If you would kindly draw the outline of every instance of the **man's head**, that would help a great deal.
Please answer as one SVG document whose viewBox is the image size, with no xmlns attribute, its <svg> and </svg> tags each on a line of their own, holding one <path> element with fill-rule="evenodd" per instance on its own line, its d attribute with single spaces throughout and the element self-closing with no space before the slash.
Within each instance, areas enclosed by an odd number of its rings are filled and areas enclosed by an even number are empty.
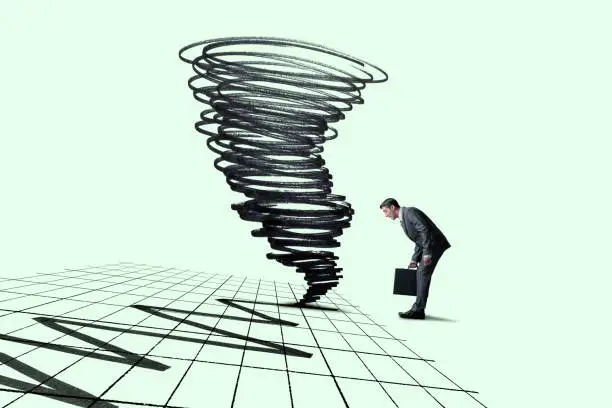
<svg viewBox="0 0 612 408">
<path fill-rule="evenodd" d="M 390 218 L 394 220 L 399 217 L 399 213 L 400 207 L 399 203 L 393 198 L 386 198 L 380 205 L 381 209 L 385 215 L 385 217 Z"/>
</svg>

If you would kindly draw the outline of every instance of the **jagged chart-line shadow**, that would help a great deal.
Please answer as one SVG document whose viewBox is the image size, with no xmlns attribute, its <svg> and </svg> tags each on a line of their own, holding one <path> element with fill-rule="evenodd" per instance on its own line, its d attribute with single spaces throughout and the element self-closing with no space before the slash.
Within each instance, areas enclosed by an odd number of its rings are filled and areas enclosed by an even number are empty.
<svg viewBox="0 0 612 408">
<path fill-rule="evenodd" d="M 339 133 L 328 124 L 345 119 L 345 112 L 364 102 L 361 92 L 368 83 L 385 82 L 389 76 L 380 68 L 355 58 L 319 45 L 287 39 L 255 37 L 235 37 L 202 41 L 186 46 L 179 51 L 179 59 L 191 65 L 196 74 L 187 81 L 195 99 L 209 106 L 201 115 L 195 126 L 198 132 L 208 136 L 207 147 L 220 156 L 214 162 L 215 168 L 222 172 L 232 190 L 243 193 L 249 200 L 231 206 L 243 220 L 261 222 L 262 227 L 251 232 L 254 237 L 266 237 L 273 251 L 266 256 L 288 266 L 296 267 L 298 273 L 304 273 L 309 286 L 299 303 L 303 304 L 316 301 L 331 288 L 337 286 L 341 269 L 337 264 L 338 257 L 328 248 L 340 247 L 337 237 L 350 225 L 354 211 L 344 196 L 331 193 L 332 177 L 321 156 L 323 143 L 336 137 Z"/>
</svg>

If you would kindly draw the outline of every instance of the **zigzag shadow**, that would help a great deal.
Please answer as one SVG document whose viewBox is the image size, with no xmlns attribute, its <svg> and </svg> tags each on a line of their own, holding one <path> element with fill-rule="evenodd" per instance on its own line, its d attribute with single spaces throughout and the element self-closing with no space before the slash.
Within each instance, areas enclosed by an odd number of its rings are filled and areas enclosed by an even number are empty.
<svg viewBox="0 0 612 408">
<path fill-rule="evenodd" d="M 247 303 L 257 305 L 275 306 L 296 308 L 303 309 L 323 310 L 326 311 L 343 311 L 339 308 L 329 307 L 319 305 L 315 305 L 311 303 L 299 302 L 285 302 L 281 303 L 267 302 L 256 302 L 245 300 L 234 299 L 231 301 L 236 302 Z M 223 302 L 226 299 L 216 299 Z"/>
</svg>

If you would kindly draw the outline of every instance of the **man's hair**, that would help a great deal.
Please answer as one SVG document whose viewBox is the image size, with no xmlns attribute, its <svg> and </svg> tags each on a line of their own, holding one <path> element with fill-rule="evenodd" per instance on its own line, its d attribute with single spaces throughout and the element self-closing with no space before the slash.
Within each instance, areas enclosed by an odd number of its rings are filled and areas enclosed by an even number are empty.
<svg viewBox="0 0 612 408">
<path fill-rule="evenodd" d="M 381 203 L 379 208 L 381 209 L 384 207 L 389 207 L 392 205 L 396 207 L 397 208 L 401 207 L 400 206 L 396 199 L 392 198 L 387 198 Z"/>
</svg>

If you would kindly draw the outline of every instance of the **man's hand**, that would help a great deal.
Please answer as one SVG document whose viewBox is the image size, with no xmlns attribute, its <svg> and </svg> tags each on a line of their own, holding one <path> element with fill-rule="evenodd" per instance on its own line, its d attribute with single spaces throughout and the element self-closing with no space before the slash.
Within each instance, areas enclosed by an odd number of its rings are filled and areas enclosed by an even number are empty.
<svg viewBox="0 0 612 408">
<path fill-rule="evenodd" d="M 408 267 L 408 269 L 416 269 L 417 267 L 417 262 L 413 261 L 411 261 Z"/>
<path fill-rule="evenodd" d="M 432 260 L 431 255 L 423 255 L 422 260 L 422 261 L 424 265 L 428 265 L 431 264 Z"/>
</svg>

